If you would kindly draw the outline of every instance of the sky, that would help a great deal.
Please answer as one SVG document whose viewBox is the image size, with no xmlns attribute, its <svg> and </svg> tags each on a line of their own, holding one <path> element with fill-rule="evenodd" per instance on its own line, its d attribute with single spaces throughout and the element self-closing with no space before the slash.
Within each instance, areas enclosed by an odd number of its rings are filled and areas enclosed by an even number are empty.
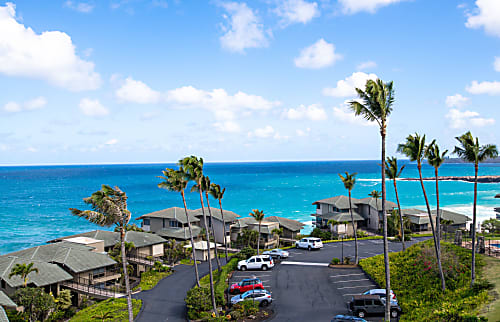
<svg viewBox="0 0 500 322">
<path fill-rule="evenodd" d="M 356 98 L 355 87 L 363 88 L 367 80 L 379 78 L 386 82 L 393 80 L 396 98 L 388 126 L 387 155 L 396 155 L 396 147 L 410 134 L 416 132 L 435 138 L 441 147 L 452 150 L 457 136 L 469 130 L 484 144 L 497 142 L 500 117 L 500 0 L 443 1 L 427 0 L 294 0 L 210 1 L 154 0 L 18 1 L 0 3 L 0 164 L 113 163 L 175 161 L 187 155 L 198 155 L 209 161 L 323 160 L 378 159 L 380 154 L 380 136 L 376 125 L 357 117 L 349 110 L 347 102 Z"/>
</svg>

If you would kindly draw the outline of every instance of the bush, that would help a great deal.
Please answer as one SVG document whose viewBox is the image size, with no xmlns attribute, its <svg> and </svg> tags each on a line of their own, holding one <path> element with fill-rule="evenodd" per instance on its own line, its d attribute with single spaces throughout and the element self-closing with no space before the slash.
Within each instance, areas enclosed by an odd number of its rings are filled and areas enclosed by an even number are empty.
<svg viewBox="0 0 500 322">
<path fill-rule="evenodd" d="M 245 260 L 251 257 L 252 256 L 256 255 L 256 250 L 250 247 L 245 247 L 236 255 L 235 255 L 238 260 Z"/>
<path fill-rule="evenodd" d="M 212 310 L 210 290 L 211 289 L 203 287 L 194 287 L 187 292 L 187 296 L 185 300 L 188 311 L 188 318 L 192 320 L 200 319 L 202 317 L 202 313 Z"/>
<path fill-rule="evenodd" d="M 320 238 L 322 240 L 329 240 L 331 237 L 331 233 L 326 231 L 324 231 L 319 228 L 314 228 L 310 235 L 312 237 Z"/>
<path fill-rule="evenodd" d="M 254 315 L 258 313 L 259 309 L 259 302 L 255 302 L 250 300 L 245 300 L 234 305 L 233 309 L 230 314 L 233 319 L 238 319 L 238 320 L 249 316 L 250 315 Z"/>
<path fill-rule="evenodd" d="M 49 315 L 55 310 L 57 306 L 55 300 L 53 296 L 46 293 L 40 288 L 34 288 L 27 287 L 17 290 L 14 294 L 13 299 L 16 304 L 25 308 L 25 314 L 32 319 L 39 321 L 43 321 L 49 318 Z"/>
<path fill-rule="evenodd" d="M 361 238 L 369 236 L 368 235 L 365 231 L 361 230 L 357 230 L 356 232 L 357 236 L 357 238 Z"/>
<path fill-rule="evenodd" d="M 74 317 L 69 320 L 71 322 L 78 322 L 101 321 L 112 321 L 116 322 L 121 321 L 128 321 L 127 298 L 119 298 L 117 299 L 110 299 L 99 302 L 84 309 L 78 312 Z M 140 310 L 142 305 L 142 300 L 132 299 L 133 311 L 134 318 L 138 314 Z"/>
<path fill-rule="evenodd" d="M 344 264 L 348 265 L 351 264 L 351 258 L 348 256 L 344 257 L 343 265 Z"/>
<path fill-rule="evenodd" d="M 145 272 L 144 271 L 141 275 L 141 279 L 139 284 L 136 289 L 140 288 L 142 290 L 149 290 L 153 288 L 164 278 L 170 275 L 171 271 L 167 268 L 167 271 L 160 271 L 152 270 Z"/>
<path fill-rule="evenodd" d="M 334 265 L 338 265 L 340 263 L 340 259 L 338 258 L 334 258 L 331 260 L 331 264 Z"/>
</svg>

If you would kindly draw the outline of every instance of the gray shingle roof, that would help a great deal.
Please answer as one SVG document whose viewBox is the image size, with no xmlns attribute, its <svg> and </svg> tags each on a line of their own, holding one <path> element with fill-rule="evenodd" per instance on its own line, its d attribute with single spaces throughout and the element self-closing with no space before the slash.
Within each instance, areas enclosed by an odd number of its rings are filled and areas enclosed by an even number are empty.
<svg viewBox="0 0 500 322">
<path fill-rule="evenodd" d="M 355 202 L 353 198 L 353 203 L 358 204 L 367 204 L 381 212 L 382 208 L 382 200 L 371 197 L 366 197 L 368 198 L 358 199 Z M 388 200 L 386 200 L 386 209 L 389 210 L 392 208 L 396 208 L 397 204 Z"/>
<path fill-rule="evenodd" d="M 232 222 L 236 221 L 238 217 L 241 217 L 235 213 L 231 211 L 225 210 L 223 208 L 224 219 L 226 223 L 228 222 Z M 220 208 L 209 207 L 212 214 L 212 216 L 220 221 L 222 221 L 222 217 L 220 212 Z M 202 209 L 200 208 L 193 211 L 193 214 L 198 217 L 202 216 Z M 208 207 L 205 207 L 205 214 L 207 217 L 209 216 Z"/>
<path fill-rule="evenodd" d="M 470 218 L 465 215 L 443 209 L 440 209 L 441 217 L 442 219 L 449 220 L 453 221 L 453 224 L 457 225 L 464 224 L 468 221 L 471 221 L 471 218 Z M 432 210 L 431 213 L 435 215 L 437 214 L 437 210 Z"/>
<path fill-rule="evenodd" d="M 17 307 L 16 303 L 13 302 L 4 292 L 0 291 L 0 306 L 8 307 L 12 307 L 13 308 Z"/>
<path fill-rule="evenodd" d="M 76 237 L 88 237 L 99 240 L 104 240 L 104 247 L 111 247 L 115 245 L 120 241 L 120 233 L 118 232 L 100 230 L 92 231 L 70 236 L 62 237 L 49 241 L 49 243 L 57 242 L 62 241 L 65 239 Z M 126 242 L 132 242 L 135 247 L 143 247 L 166 242 L 164 239 L 154 234 L 146 232 L 127 231 L 125 237 Z"/>
<path fill-rule="evenodd" d="M 175 219 L 183 224 L 187 223 L 187 219 L 184 208 L 174 207 L 164 209 L 140 216 L 136 220 L 147 218 L 158 218 Z M 190 222 L 196 222 L 200 220 L 194 215 L 194 210 L 188 209 L 188 213 Z"/>
<path fill-rule="evenodd" d="M 41 261 L 11 256 L 5 255 L 0 257 L 0 278 L 13 288 L 22 286 L 24 284 L 24 280 L 18 276 L 13 276 L 9 279 L 9 275 L 13 267 L 17 264 L 28 264 L 33 263 L 35 268 L 37 268 L 39 272 L 33 272 L 28 275 L 28 283 L 32 283 L 39 287 L 73 279 L 73 277 L 63 269 L 57 265 Z"/>
<path fill-rule="evenodd" d="M 324 199 L 314 202 L 313 205 L 315 205 L 320 203 L 333 205 L 339 209 L 349 209 L 349 199 L 348 197 L 343 195 L 333 197 Z M 356 203 L 354 202 L 358 199 L 352 198 L 351 197 L 352 203 Z"/>
<path fill-rule="evenodd" d="M 412 208 L 408 208 L 406 209 L 401 209 L 402 215 L 405 216 L 419 214 L 426 213 L 426 211 L 418 209 Z"/>
<path fill-rule="evenodd" d="M 167 239 L 171 238 L 187 240 L 190 239 L 189 229 L 188 227 L 180 228 L 173 228 L 168 227 L 170 228 L 164 228 L 161 230 L 155 233 Z M 193 237 L 195 238 L 199 236 L 201 232 L 201 228 L 200 227 L 196 225 L 192 225 L 192 229 Z"/>
<path fill-rule="evenodd" d="M 408 216 L 411 222 L 415 224 L 422 224 L 429 223 L 428 215 L 426 210 L 422 210 L 412 208 L 408 209 L 402 209 L 403 216 Z M 472 219 L 462 214 L 443 209 L 440 209 L 441 214 L 441 218 L 447 220 L 452 220 L 453 224 L 458 225 L 464 224 Z M 437 212 L 435 209 L 431 211 L 432 215 L 436 216 Z M 420 214 L 425 214 L 425 216 L 415 216 Z"/>
<path fill-rule="evenodd" d="M 9 322 L 9 320 L 6 313 L 4 309 L 0 306 L 0 322 Z"/>
<path fill-rule="evenodd" d="M 281 217 L 275 216 L 265 217 L 265 221 L 272 222 L 278 222 L 280 226 L 285 228 L 293 232 L 297 232 L 301 230 L 305 225 L 299 221 Z"/>
<path fill-rule="evenodd" d="M 349 212 L 332 212 L 334 213 L 329 213 L 315 216 L 328 220 L 332 219 L 338 222 L 351 222 L 351 216 Z M 354 221 L 361 221 L 366 220 L 361 216 L 357 213 L 358 212 L 353 211 L 353 215 Z"/>
</svg>

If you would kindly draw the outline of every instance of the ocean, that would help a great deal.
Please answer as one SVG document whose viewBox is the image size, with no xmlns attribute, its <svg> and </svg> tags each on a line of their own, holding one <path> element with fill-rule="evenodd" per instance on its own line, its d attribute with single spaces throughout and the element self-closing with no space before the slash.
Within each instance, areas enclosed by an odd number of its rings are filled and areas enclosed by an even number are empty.
<svg viewBox="0 0 500 322">
<path fill-rule="evenodd" d="M 183 207 L 180 194 L 157 188 L 160 181 L 157 177 L 165 167 L 176 167 L 173 163 L 172 164 L 29 166 L 16 166 L 0 167 L 0 254 L 38 245 L 57 237 L 69 235 L 100 228 L 82 219 L 72 216 L 68 208 L 86 209 L 83 199 L 99 189 L 104 184 L 120 187 L 128 196 L 128 206 L 132 213 L 132 223 L 138 223 L 134 219 L 144 214 L 174 206 Z M 223 207 L 245 217 L 254 209 L 260 209 L 268 216 L 275 215 L 298 220 L 307 224 L 304 233 L 311 230 L 311 214 L 315 212 L 314 201 L 347 193 L 337 173 L 357 172 L 357 182 L 352 192 L 353 198 L 364 198 L 374 189 L 381 190 L 379 161 L 319 161 L 315 162 L 260 162 L 238 163 L 207 163 L 204 170 L 213 182 L 226 188 Z M 468 215 L 472 215 L 473 183 L 449 181 L 440 183 L 440 201 L 442 207 Z M 493 207 L 500 206 L 500 201 L 493 196 L 500 191 L 500 183 L 484 183 L 478 185 L 478 220 L 482 221 L 495 216 Z M 402 208 L 412 207 L 426 209 L 419 182 L 398 181 L 398 190 Z M 440 175 L 448 176 L 461 175 L 473 175 L 473 166 L 469 164 L 444 164 L 440 169 Z M 480 164 L 480 175 L 500 175 L 500 164 Z M 186 190 L 188 208 L 195 209 L 200 208 L 199 195 Z M 402 177 L 417 177 L 418 173 L 415 164 L 407 164 Z M 425 182 L 430 202 L 435 206 L 435 182 Z M 387 183 L 388 200 L 395 201 L 392 182 Z M 433 169 L 426 164 L 423 169 L 424 177 L 434 176 Z M 212 201 L 214 207 L 217 201 Z"/>
</svg>

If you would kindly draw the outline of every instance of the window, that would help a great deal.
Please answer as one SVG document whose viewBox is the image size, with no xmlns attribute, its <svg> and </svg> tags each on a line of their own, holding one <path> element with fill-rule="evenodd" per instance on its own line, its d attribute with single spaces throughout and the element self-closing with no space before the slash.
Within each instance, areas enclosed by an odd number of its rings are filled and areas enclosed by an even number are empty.
<svg viewBox="0 0 500 322">
<path fill-rule="evenodd" d="M 364 301 L 362 300 L 355 300 L 354 305 L 357 306 L 362 306 L 364 305 Z"/>
<path fill-rule="evenodd" d="M 373 300 L 369 299 L 371 300 L 366 299 L 365 301 L 365 305 L 373 305 Z"/>
<path fill-rule="evenodd" d="M 379 300 L 374 300 L 374 305 L 378 306 L 382 306 L 383 305 L 381 301 Z"/>
<path fill-rule="evenodd" d="M 317 204 L 316 207 L 316 209 L 321 209 L 320 204 Z"/>
<path fill-rule="evenodd" d="M 255 261 L 255 259 L 253 258 L 249 260 L 249 263 L 254 263 Z"/>
<path fill-rule="evenodd" d="M 6 283 L 2 278 L 1 283 L 1 288 L 4 289 L 6 288 Z"/>
<path fill-rule="evenodd" d="M 257 258 L 256 261 L 258 262 L 262 262 L 262 259 L 261 258 Z"/>
<path fill-rule="evenodd" d="M 169 225 L 171 227 L 178 227 L 178 222 L 175 220 L 170 220 Z"/>
<path fill-rule="evenodd" d="M 143 225 L 150 225 L 150 219 L 143 219 Z"/>
<path fill-rule="evenodd" d="M 162 224 L 163 228 L 166 228 L 166 221 L 167 220 L 163 219 L 163 226 Z"/>
</svg>

